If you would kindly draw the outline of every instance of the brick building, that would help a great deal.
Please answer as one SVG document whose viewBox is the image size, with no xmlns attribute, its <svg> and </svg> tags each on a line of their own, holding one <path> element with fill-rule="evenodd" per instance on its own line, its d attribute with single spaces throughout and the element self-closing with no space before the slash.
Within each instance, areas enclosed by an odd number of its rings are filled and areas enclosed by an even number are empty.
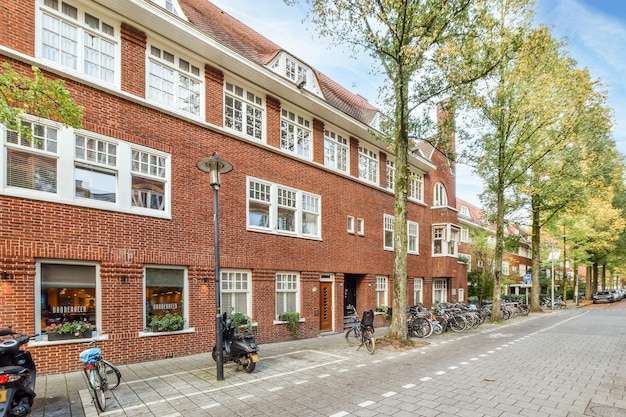
<svg viewBox="0 0 626 417">
<path fill-rule="evenodd" d="M 391 303 L 393 268 L 393 154 L 370 134 L 379 126 L 377 108 L 204 0 L 110 0 L 106 2 L 75 0 L 4 1 L 0 27 L 0 57 L 16 70 L 27 75 L 34 64 L 49 78 L 61 78 L 84 111 L 83 129 L 69 129 L 54 121 L 26 115 L 25 123 L 33 129 L 32 141 L 4 128 L 0 133 L 0 271 L 6 273 L 0 283 L 0 326 L 13 325 L 16 330 L 41 334 L 29 347 L 42 374 L 78 369 L 79 340 L 56 340 L 47 329 L 53 324 L 85 319 L 106 333 L 101 343 L 111 361 L 121 364 L 210 351 L 215 339 L 215 304 L 213 196 L 208 175 L 195 167 L 199 160 L 216 152 L 235 167 L 222 177 L 219 195 L 222 309 L 242 312 L 252 317 L 260 344 L 294 338 L 279 317 L 284 310 L 300 312 L 300 337 L 313 337 L 323 332 L 342 331 L 345 305 L 354 304 L 358 311 Z M 463 299 L 467 289 L 465 265 L 457 263 L 460 228 L 457 224 L 454 170 L 425 143 L 418 143 L 411 161 L 409 208 L 408 303 Z M 159 333 L 150 321 L 167 313 L 183 315 L 183 328 Z"/>
</svg>

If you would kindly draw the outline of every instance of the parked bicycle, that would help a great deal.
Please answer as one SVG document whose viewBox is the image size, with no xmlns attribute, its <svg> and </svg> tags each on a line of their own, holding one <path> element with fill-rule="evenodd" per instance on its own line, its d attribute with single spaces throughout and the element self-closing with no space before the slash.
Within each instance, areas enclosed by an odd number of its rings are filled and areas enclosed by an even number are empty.
<svg viewBox="0 0 626 417">
<path fill-rule="evenodd" d="M 373 354 L 375 350 L 374 328 L 373 324 L 374 314 L 373 310 L 364 310 L 362 319 L 359 323 L 358 315 L 354 317 L 354 326 L 346 332 L 345 337 L 348 344 L 353 345 L 358 345 L 360 350 L 360 346 L 365 346 L 369 354 Z"/>
<path fill-rule="evenodd" d="M 87 349 L 80 353 L 79 359 L 84 363 L 83 370 L 91 396 L 100 411 L 105 411 L 106 405 L 106 391 L 114 389 L 119 386 L 121 379 L 121 373 L 117 367 L 107 360 L 102 357 L 102 350 L 97 345 L 97 332 L 92 340 L 84 345 L 94 345 L 94 347 Z"/>
</svg>

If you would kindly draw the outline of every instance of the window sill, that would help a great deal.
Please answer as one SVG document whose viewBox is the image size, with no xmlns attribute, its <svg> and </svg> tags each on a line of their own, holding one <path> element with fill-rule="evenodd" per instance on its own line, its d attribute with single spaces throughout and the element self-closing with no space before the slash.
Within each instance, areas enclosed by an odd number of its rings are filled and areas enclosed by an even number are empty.
<svg viewBox="0 0 626 417">
<path fill-rule="evenodd" d="M 143 331 L 139 332 L 139 337 L 150 337 L 157 336 L 174 335 L 178 334 L 195 333 L 195 328 L 191 327 L 192 328 L 189 328 L 177 331 L 163 332 L 159 332 Z"/>
<path fill-rule="evenodd" d="M 279 325 L 286 324 L 289 322 L 287 321 L 274 320 L 273 323 L 275 325 Z M 303 323 L 307 320 L 304 318 L 300 318 L 299 321 L 299 323 Z"/>
<path fill-rule="evenodd" d="M 48 341 L 46 336 L 39 336 L 42 340 L 36 340 L 28 342 L 28 347 L 34 347 L 55 345 L 68 344 L 87 343 L 95 339 L 97 341 L 104 341 L 109 339 L 108 333 L 97 337 L 68 339 L 52 341 Z"/>
</svg>

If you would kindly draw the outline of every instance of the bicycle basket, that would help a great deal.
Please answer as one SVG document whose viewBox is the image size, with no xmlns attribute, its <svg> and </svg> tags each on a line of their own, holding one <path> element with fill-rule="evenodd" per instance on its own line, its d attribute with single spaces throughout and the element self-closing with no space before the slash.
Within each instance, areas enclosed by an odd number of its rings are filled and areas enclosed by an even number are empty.
<svg viewBox="0 0 626 417">
<path fill-rule="evenodd" d="M 80 353 L 79 358 L 81 362 L 86 363 L 91 363 L 101 358 L 101 349 L 96 347 L 93 347 L 95 348 L 87 349 Z"/>
<path fill-rule="evenodd" d="M 369 309 L 371 310 L 364 310 L 361 322 L 362 326 L 372 326 L 374 321 L 374 314 L 373 310 Z"/>
</svg>

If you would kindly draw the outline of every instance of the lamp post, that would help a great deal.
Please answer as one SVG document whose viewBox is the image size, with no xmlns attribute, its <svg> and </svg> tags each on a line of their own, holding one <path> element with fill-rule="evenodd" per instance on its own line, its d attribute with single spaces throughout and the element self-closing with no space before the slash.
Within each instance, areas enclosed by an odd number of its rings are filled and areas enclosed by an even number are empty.
<svg viewBox="0 0 626 417">
<path fill-rule="evenodd" d="M 219 215 L 218 194 L 220 186 L 220 174 L 225 174 L 232 171 L 233 167 L 231 163 L 220 158 L 216 151 L 212 156 L 199 160 L 196 165 L 201 171 L 209 173 L 210 179 L 210 184 L 214 191 L 214 242 L 215 276 L 216 318 L 216 346 L 217 368 L 217 381 L 224 380 L 224 372 L 223 367 L 224 363 L 223 352 L 223 336 L 221 307 L 220 262 L 219 239 Z"/>
</svg>

